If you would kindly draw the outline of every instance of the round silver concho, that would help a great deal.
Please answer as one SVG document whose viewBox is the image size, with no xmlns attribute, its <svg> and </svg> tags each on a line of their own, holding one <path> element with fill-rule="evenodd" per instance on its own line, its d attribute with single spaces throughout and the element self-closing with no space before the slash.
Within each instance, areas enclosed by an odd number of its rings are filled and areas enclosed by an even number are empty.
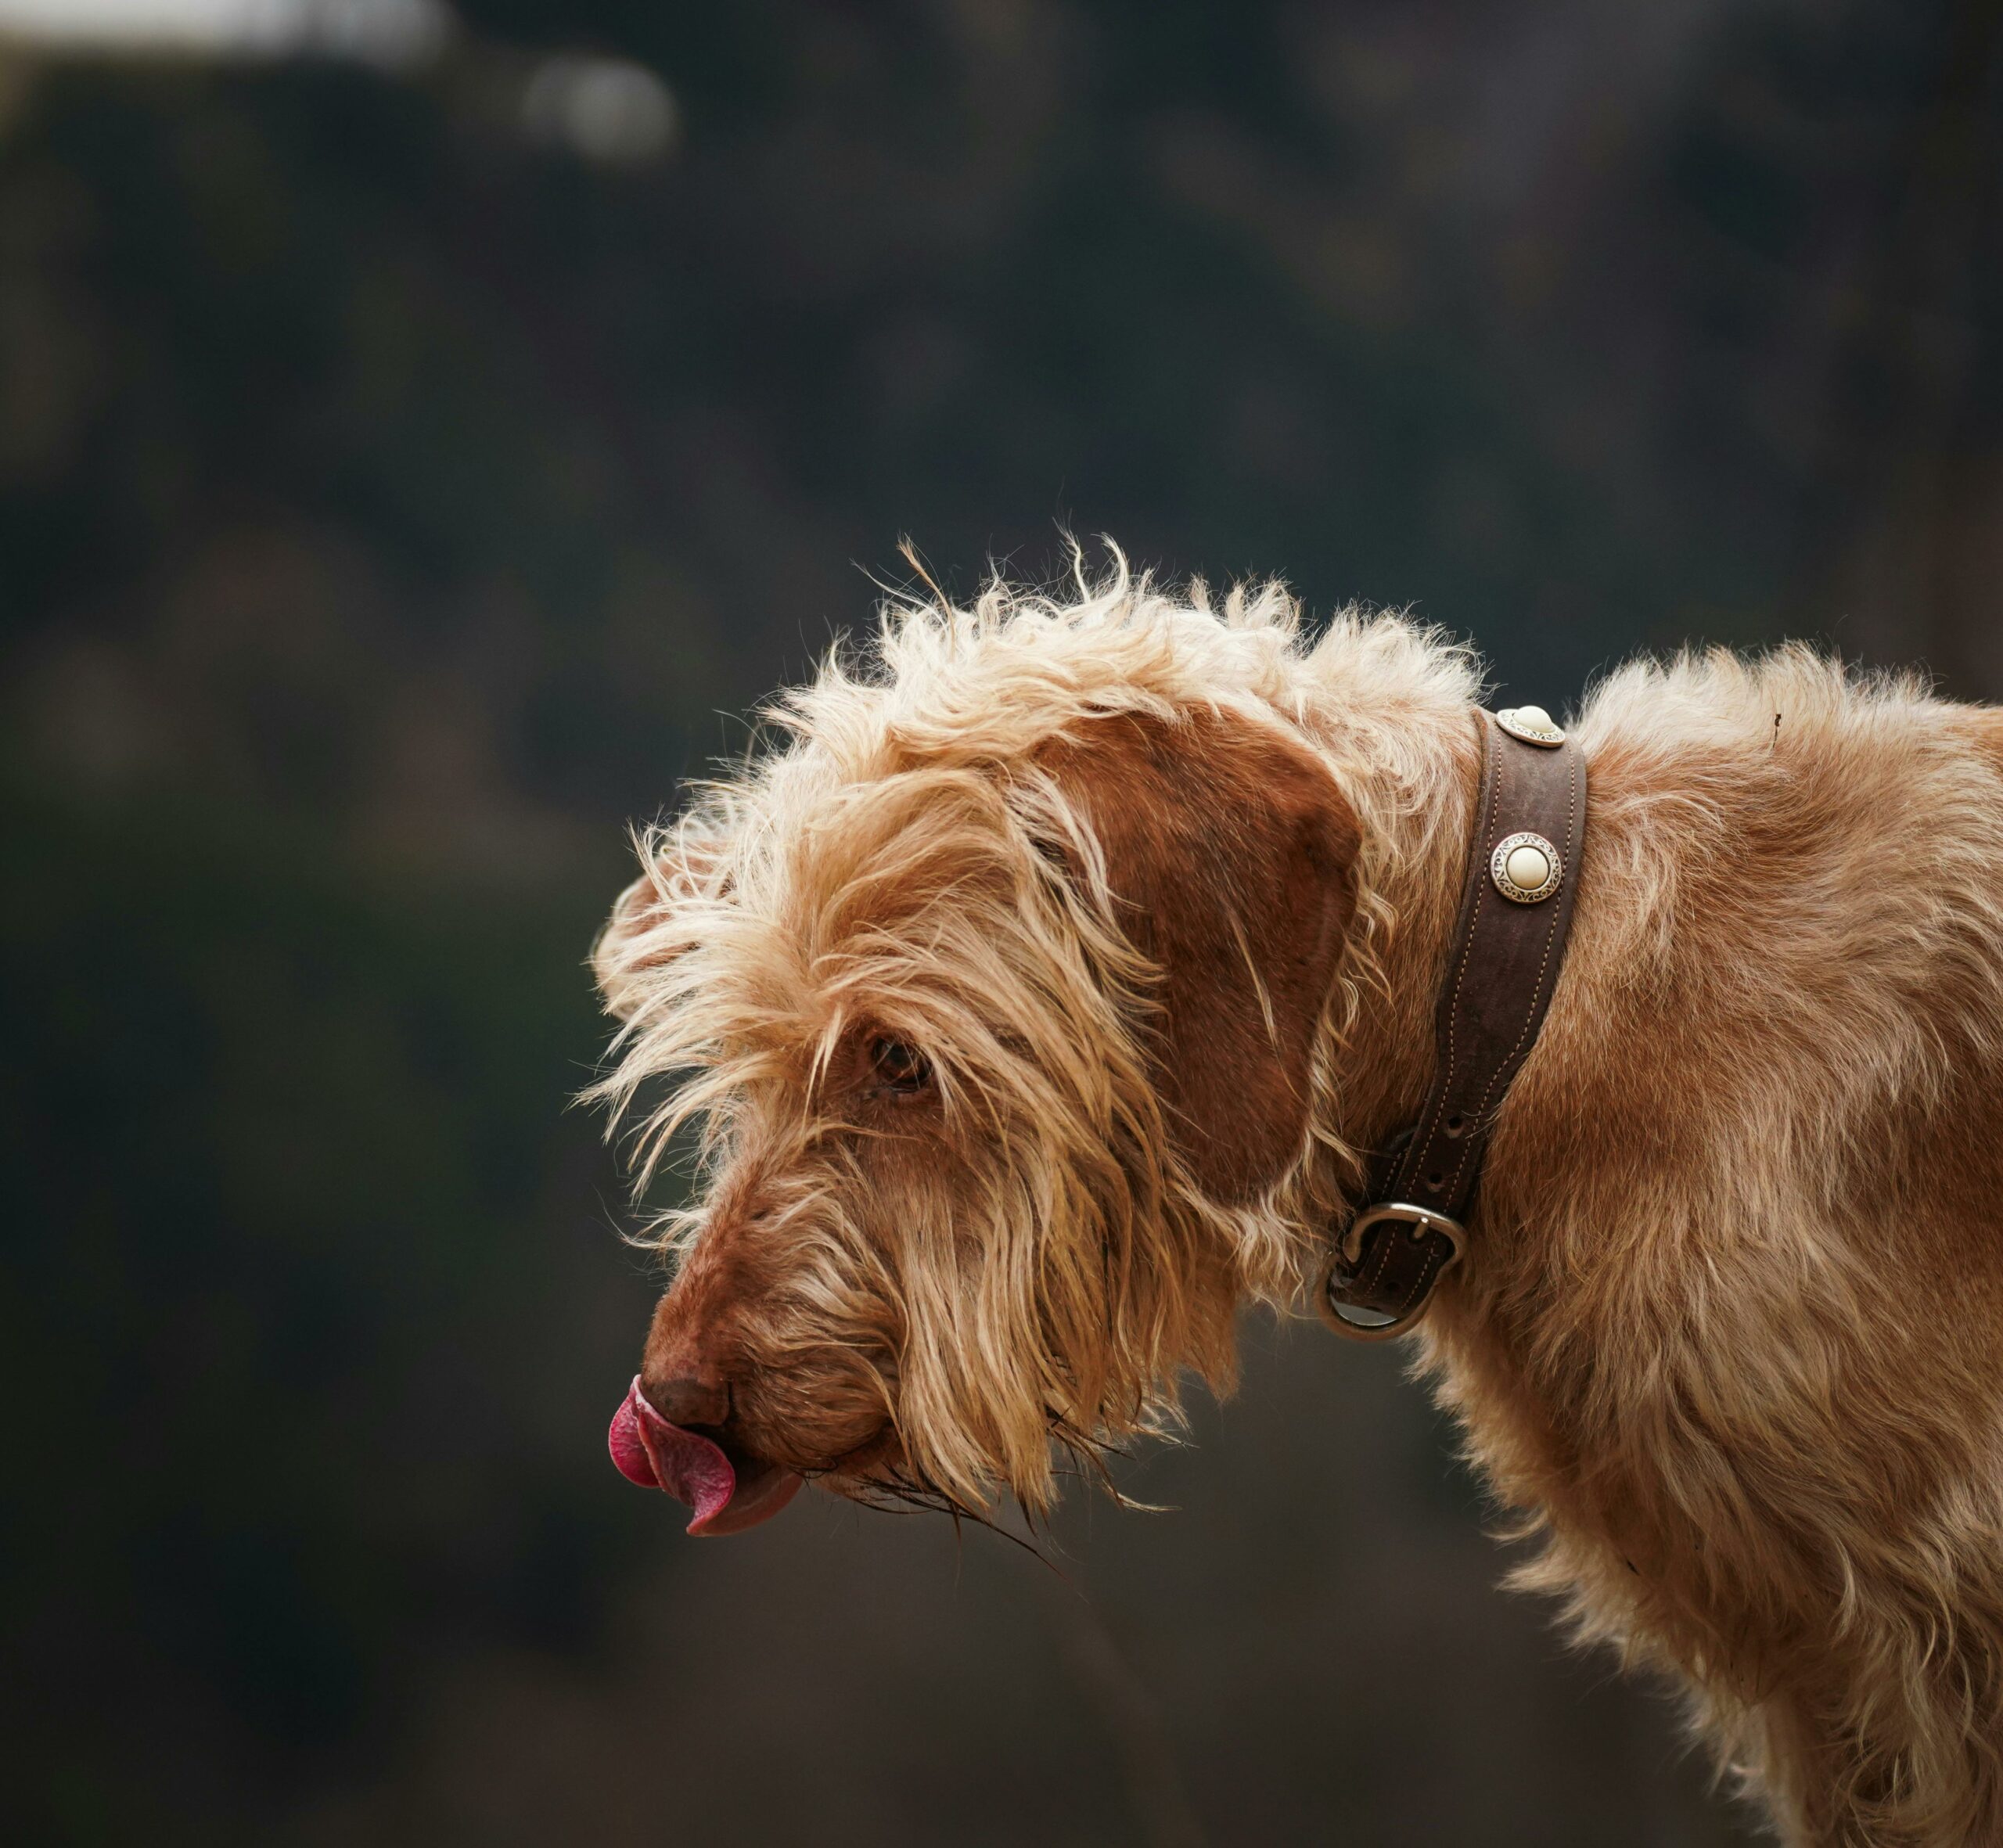
<svg viewBox="0 0 2003 1848">
<path fill-rule="evenodd" d="M 1498 724 L 1510 735 L 1524 742 L 1545 747 L 1555 747 L 1565 742 L 1566 735 L 1543 708 L 1534 705 L 1502 710 L 1495 714 Z"/>
<path fill-rule="evenodd" d="M 1563 866 L 1559 851 L 1549 840 L 1536 832 L 1513 833 L 1500 842 L 1492 854 L 1489 867 L 1492 881 L 1503 897 L 1519 904 L 1539 904 L 1557 891 L 1562 880 Z"/>
</svg>

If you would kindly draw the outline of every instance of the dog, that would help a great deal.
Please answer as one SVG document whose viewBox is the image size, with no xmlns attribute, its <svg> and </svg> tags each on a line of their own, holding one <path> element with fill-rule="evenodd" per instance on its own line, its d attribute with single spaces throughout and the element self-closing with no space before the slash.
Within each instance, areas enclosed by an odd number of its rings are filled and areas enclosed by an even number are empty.
<svg viewBox="0 0 2003 1848">
<path fill-rule="evenodd" d="M 1171 592 L 1118 562 L 1106 578 L 1037 595 L 993 581 L 973 603 L 894 602 L 868 650 L 842 650 L 770 709 L 771 738 L 639 843 L 642 868 L 595 944 L 595 973 L 620 1030 L 599 1095 L 635 1132 L 640 1185 L 684 1154 L 698 1170 L 694 1203 L 651 1227 L 675 1268 L 612 1441 L 622 1469 L 695 1505 L 694 1531 L 728 1533 L 774 1514 L 805 1479 L 861 1502 L 910 1501 L 979 1515 L 1005 1492 L 1034 1516 L 1052 1505 L 1056 1463 L 1174 1428 L 1184 1372 L 1228 1391 L 1240 1307 L 1296 1305 L 1361 1196 L 1372 1158 L 1413 1116 L 1435 1062 L 1432 1024 L 1465 868 L 1480 762 L 1480 666 L 1468 649 L 1396 614 L 1340 613 L 1316 632 L 1279 585 Z M 1793 1844 L 2003 1843 L 2003 716 L 1789 647 L 1753 660 L 1708 652 L 1613 671 L 1570 723 L 1591 778 L 1570 940 L 1542 1027 L 1496 1113 L 1466 1250 L 1408 1346 L 1495 1493 L 1544 1543 L 1517 1583 L 1559 1595 L 1575 1634 L 1681 1677 L 1701 1730 Z"/>
</svg>

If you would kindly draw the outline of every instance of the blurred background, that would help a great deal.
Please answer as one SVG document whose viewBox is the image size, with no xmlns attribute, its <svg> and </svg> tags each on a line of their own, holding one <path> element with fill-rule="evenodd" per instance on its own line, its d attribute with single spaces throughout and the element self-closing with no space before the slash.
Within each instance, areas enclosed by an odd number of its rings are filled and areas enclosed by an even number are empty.
<svg viewBox="0 0 2003 1848">
<path fill-rule="evenodd" d="M 1125 1478 L 1163 1515 L 1073 1501 L 1045 1564 L 989 1534 L 803 1500 L 784 1520 L 721 1547 L 687 1541 L 672 1505 L 624 1486 L 603 1453 L 654 1293 L 598 1123 L 569 1105 L 604 1043 L 581 958 L 627 866 L 622 830 L 746 735 L 743 714 L 869 612 L 908 532 L 948 586 L 1054 572 L 1064 526 L 1174 573 L 1281 573 L 1322 613 L 1350 599 L 1413 608 L 1480 642 L 1515 696 L 1563 706 L 1601 665 L 1637 649 L 1815 635 L 1859 660 L 1922 663 L 1960 695 L 2003 692 L 2003 286 L 1996 0 L 0 0 L 0 1372 L 13 1434 L 0 1530 L 0 1828 L 16 1843 L 533 1844 L 1719 1844 L 1750 1839 L 1657 1694 L 1566 1652 L 1541 1608 L 1498 1592 L 1494 1514 L 1392 1355 L 1254 1324 L 1244 1393 Z"/>
</svg>

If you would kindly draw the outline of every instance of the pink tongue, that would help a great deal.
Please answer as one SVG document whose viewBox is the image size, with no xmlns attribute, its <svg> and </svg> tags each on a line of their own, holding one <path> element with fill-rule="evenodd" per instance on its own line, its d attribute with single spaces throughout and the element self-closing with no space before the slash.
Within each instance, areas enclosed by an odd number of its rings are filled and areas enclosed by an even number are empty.
<svg viewBox="0 0 2003 1848">
<path fill-rule="evenodd" d="M 775 1514 L 789 1501 L 802 1481 L 796 1473 L 768 1465 L 753 1463 L 740 1494 L 737 1470 L 725 1452 L 713 1440 L 666 1421 L 643 1397 L 637 1376 L 610 1426 L 608 1440 L 612 1460 L 623 1475 L 641 1487 L 664 1490 L 694 1509 L 687 1531 L 696 1535 L 724 1534 L 741 1530 Z"/>
</svg>

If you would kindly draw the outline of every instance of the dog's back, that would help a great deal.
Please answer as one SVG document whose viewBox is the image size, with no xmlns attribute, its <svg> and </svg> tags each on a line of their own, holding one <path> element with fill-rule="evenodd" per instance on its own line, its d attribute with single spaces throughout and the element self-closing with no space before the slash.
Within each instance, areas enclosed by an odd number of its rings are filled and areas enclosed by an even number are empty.
<svg viewBox="0 0 2003 1848">
<path fill-rule="evenodd" d="M 1488 1252 L 1442 1339 L 1450 1390 L 1512 1497 L 1548 1510 L 1556 1539 L 1527 1579 L 1569 1595 L 1584 1626 L 1681 1668 L 1811 1841 L 1994 1841 L 2003 1814 L 2003 714 L 1935 701 L 1914 681 L 1857 681 L 1803 650 L 1749 663 L 1720 654 L 1622 671 L 1598 691 L 1577 727 L 1592 766 L 1588 846 L 1573 946 L 1544 1040 L 1504 1115 L 1483 1210 Z"/>
</svg>

